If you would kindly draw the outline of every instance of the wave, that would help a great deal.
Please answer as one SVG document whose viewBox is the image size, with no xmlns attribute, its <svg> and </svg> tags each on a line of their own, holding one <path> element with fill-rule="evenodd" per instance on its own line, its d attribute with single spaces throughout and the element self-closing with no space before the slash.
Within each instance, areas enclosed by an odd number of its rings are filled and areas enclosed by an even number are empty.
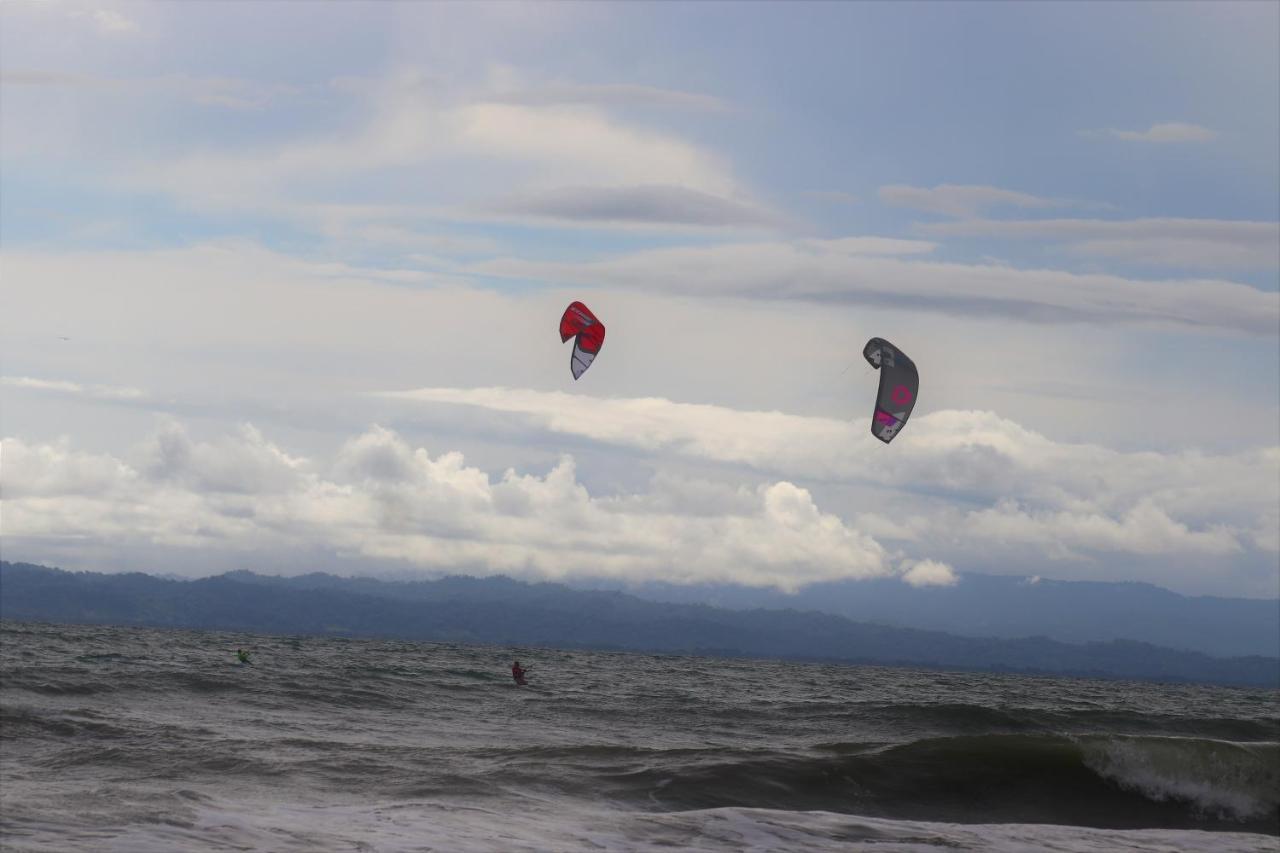
<svg viewBox="0 0 1280 853">
<path fill-rule="evenodd" d="M 54 716 L 41 710 L 16 706 L 0 706 L 0 739 L 15 741 L 33 737 L 65 738 L 84 737 L 96 739 L 108 739 L 128 737 L 128 731 L 103 720 L 100 714 L 84 709 L 78 709 Z"/>
<path fill-rule="evenodd" d="M 826 811 L 964 823 L 991 822 L 1055 823 L 1121 829 L 1147 826 L 1234 829 L 1280 834 L 1280 745 L 1273 743 L 1237 743 L 1190 738 L 1015 734 L 930 738 L 890 746 L 868 742 L 826 743 L 804 756 L 766 751 L 746 752 L 730 761 L 703 754 L 698 760 L 616 774 L 613 783 L 664 807 L 688 809 L 744 807 Z"/>
<path fill-rule="evenodd" d="M 1197 739 L 1162 737 L 1121 738 L 1117 737 L 1080 738 L 1086 766 L 1125 789 L 1134 790 L 1155 801 L 1177 800 L 1189 803 L 1204 813 L 1227 819 L 1244 819 L 1261 816 L 1280 809 L 1280 742 L 1238 743 Z"/>
<path fill-rule="evenodd" d="M 854 681 L 814 677 L 829 670 L 757 663 L 752 677 L 692 658 L 672 660 L 544 652 L 534 688 L 513 689 L 505 649 L 397 646 L 329 639 L 279 640 L 254 641 L 255 667 L 236 667 L 228 650 L 251 641 L 229 635 L 54 629 L 30 638 L 0 629 L 0 733 L 7 767 L 28 777 L 97 781 L 106 773 L 159 781 L 165 796 L 177 783 L 201 790 L 261 790 L 296 783 L 306 797 L 353 796 L 399 802 L 465 797 L 470 802 L 514 802 L 513 798 L 622 806 L 627 814 L 686 816 L 718 810 L 765 809 L 775 818 L 803 822 L 816 813 L 963 824 L 1029 823 L 1127 830 L 1161 828 L 1280 834 L 1280 717 L 1273 693 L 1153 686 L 1105 687 L 1064 680 L 974 676 L 939 684 L 892 670 L 859 670 Z"/>
<path fill-rule="evenodd" d="M 904 726 L 913 727 L 922 734 L 953 735 L 998 733 L 1085 734 L 1100 732 L 1123 735 L 1169 734 L 1234 741 L 1253 741 L 1280 740 L 1280 716 L 1260 716 L 1254 719 L 1194 717 L 1144 710 L 1139 712 L 1110 709 L 1041 709 L 1010 707 L 1000 709 L 962 703 L 918 704 L 883 703 L 864 705 L 829 715 L 831 719 L 847 718 L 851 722 L 883 722 L 897 732 Z M 805 709 L 800 705 L 795 711 L 802 715 Z"/>
</svg>

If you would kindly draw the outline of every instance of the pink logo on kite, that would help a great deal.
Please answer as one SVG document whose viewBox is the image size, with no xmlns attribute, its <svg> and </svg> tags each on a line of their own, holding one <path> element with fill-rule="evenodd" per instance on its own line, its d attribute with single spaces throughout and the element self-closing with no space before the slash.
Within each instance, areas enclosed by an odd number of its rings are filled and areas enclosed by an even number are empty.
<svg viewBox="0 0 1280 853">
<path fill-rule="evenodd" d="M 909 388 L 903 385 L 897 385 L 891 393 L 891 400 L 896 404 L 904 406 L 908 405 L 912 401 L 913 395 Z"/>
<path fill-rule="evenodd" d="M 875 412 L 874 420 L 879 423 L 886 426 L 891 426 L 897 424 L 897 419 L 892 415 L 882 410 L 878 409 Z"/>
</svg>

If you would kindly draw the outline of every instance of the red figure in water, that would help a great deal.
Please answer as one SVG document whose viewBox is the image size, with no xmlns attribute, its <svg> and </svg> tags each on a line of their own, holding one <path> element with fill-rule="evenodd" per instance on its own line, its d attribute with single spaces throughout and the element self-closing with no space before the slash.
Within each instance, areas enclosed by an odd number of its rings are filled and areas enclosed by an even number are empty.
<svg viewBox="0 0 1280 853">
<path fill-rule="evenodd" d="M 522 668 L 518 660 L 514 661 L 511 669 L 513 678 L 517 685 L 524 685 L 527 683 L 525 679 L 526 670 Z"/>
</svg>

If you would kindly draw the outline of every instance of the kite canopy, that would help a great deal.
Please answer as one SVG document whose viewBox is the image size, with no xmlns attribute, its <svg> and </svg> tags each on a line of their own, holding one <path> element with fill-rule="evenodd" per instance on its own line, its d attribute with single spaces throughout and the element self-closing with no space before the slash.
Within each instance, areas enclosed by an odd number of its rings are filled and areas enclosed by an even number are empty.
<svg viewBox="0 0 1280 853">
<path fill-rule="evenodd" d="M 571 303 L 565 311 L 560 322 L 560 335 L 563 343 L 571 337 L 576 338 L 571 358 L 571 372 L 576 381 L 592 363 L 602 347 L 605 336 L 605 327 L 583 303 L 576 301 Z"/>
<path fill-rule="evenodd" d="M 865 345 L 863 355 L 872 366 L 880 370 L 879 390 L 871 427 L 872 434 L 885 443 L 889 443 L 906 423 L 916 402 L 919 383 L 917 370 L 912 360 L 886 340 L 872 337 Z"/>
</svg>

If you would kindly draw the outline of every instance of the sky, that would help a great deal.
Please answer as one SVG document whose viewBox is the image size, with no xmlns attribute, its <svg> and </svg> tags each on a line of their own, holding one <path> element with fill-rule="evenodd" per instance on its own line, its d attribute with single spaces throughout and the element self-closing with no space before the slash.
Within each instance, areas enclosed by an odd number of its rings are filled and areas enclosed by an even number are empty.
<svg viewBox="0 0 1280 853">
<path fill-rule="evenodd" d="M 1152 583 L 1190 595 L 1280 596 L 1280 5 L 1273 3 L 127 3 L 0 0 L 0 543 L 5 557 L 71 568 L 196 576 L 233 569 L 406 577 L 503 573 L 524 579 L 740 583 L 794 590 L 816 581 L 897 577 L 914 588 L 963 583 L 967 572 Z M 878 375 L 860 356 L 868 337 L 888 338 L 917 362 L 922 385 L 912 420 L 888 446 L 869 434 Z M 571 300 L 585 301 L 608 328 L 601 356 L 575 383 L 557 322 Z"/>
</svg>

